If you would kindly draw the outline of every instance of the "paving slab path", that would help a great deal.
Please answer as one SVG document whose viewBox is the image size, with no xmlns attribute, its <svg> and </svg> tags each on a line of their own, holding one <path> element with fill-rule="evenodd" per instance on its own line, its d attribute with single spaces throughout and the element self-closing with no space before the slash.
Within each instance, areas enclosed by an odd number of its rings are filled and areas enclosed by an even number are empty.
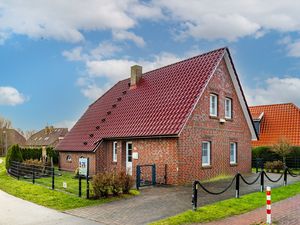
<svg viewBox="0 0 300 225">
<path fill-rule="evenodd" d="M 272 204 L 272 220 L 275 224 L 280 225 L 300 225 L 300 195 Z M 244 225 L 259 224 L 262 222 L 266 223 L 266 210 L 265 206 L 255 210 L 247 213 L 231 217 L 218 221 L 207 223 L 202 223 L 202 225 Z"/>
<path fill-rule="evenodd" d="M 172 216 L 192 208 L 191 201 L 192 190 L 191 186 L 161 186 L 159 187 L 145 188 L 141 190 L 141 194 L 132 198 L 117 201 L 97 206 L 87 207 L 66 211 L 66 213 L 84 218 L 88 218 L 105 224 L 124 225 L 136 225 L 145 224 L 171 216 Z M 221 195 L 209 195 L 202 191 L 199 191 L 198 196 L 198 206 L 202 206 L 226 199 L 234 197 L 235 193 L 235 185 L 233 185 L 228 191 Z M 231 180 L 224 180 L 204 184 L 208 189 L 214 191 L 221 191 L 229 184 Z M 241 195 L 253 192 L 256 192 L 260 190 L 259 179 L 254 185 L 250 186 L 241 183 Z M 283 185 L 282 179 L 280 182 L 276 183 L 265 182 L 265 184 L 273 187 Z M 251 174 L 245 177 L 249 181 L 253 181 L 259 174 Z M 300 177 L 294 178 L 288 175 L 288 184 L 296 181 L 300 181 Z M 279 174 L 267 174 L 273 179 L 279 178 Z"/>
<path fill-rule="evenodd" d="M 86 219 L 81 218 L 63 213 L 41 206 L 35 204 L 15 197 L 8 194 L 0 190 L 0 224 L 3 225 L 101 225 L 100 223 Z"/>
</svg>

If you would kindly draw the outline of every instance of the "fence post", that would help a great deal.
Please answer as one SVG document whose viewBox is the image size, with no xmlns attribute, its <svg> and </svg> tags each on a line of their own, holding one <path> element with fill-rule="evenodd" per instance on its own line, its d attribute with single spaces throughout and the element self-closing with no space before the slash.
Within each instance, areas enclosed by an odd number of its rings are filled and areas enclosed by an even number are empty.
<svg viewBox="0 0 300 225">
<path fill-rule="evenodd" d="M 35 184 L 35 176 L 34 165 L 32 165 L 32 183 Z"/>
<path fill-rule="evenodd" d="M 140 187 L 140 174 L 141 170 L 140 165 L 137 165 L 136 168 L 136 187 L 138 191 Z"/>
<path fill-rule="evenodd" d="M 51 168 L 52 172 L 52 190 L 56 189 L 55 188 L 55 168 L 53 167 Z"/>
<path fill-rule="evenodd" d="M 82 191 L 81 182 L 81 175 L 79 175 L 79 190 L 78 194 L 79 192 L 79 197 L 83 196 L 82 195 Z"/>
<path fill-rule="evenodd" d="M 87 158 L 87 169 L 86 182 L 87 182 L 86 185 L 86 198 L 89 199 L 89 191 L 90 193 L 89 186 L 89 158 Z"/>
<path fill-rule="evenodd" d="M 287 184 L 287 175 L 288 169 L 289 168 L 285 167 L 284 174 L 284 186 L 288 185 Z"/>
<path fill-rule="evenodd" d="M 265 191 L 264 190 L 264 173 L 266 172 L 262 171 L 261 172 L 261 181 L 260 179 L 261 192 Z"/>
<path fill-rule="evenodd" d="M 17 163 L 17 179 L 19 180 L 20 179 L 19 166 L 20 163 Z"/>
<path fill-rule="evenodd" d="M 196 211 L 197 207 L 197 181 L 194 181 L 193 184 L 193 189 L 192 200 L 193 210 Z"/>
<path fill-rule="evenodd" d="M 157 165 L 153 164 L 152 169 L 152 185 L 156 185 L 156 166 Z"/>
<path fill-rule="evenodd" d="M 236 196 L 234 197 L 239 198 L 240 194 L 240 173 L 237 173 L 236 178 Z"/>
</svg>

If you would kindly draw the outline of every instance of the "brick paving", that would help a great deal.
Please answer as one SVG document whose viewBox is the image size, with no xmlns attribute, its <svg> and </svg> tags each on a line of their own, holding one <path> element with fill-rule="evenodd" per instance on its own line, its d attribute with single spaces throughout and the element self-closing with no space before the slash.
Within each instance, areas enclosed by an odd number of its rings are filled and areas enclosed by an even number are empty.
<svg viewBox="0 0 300 225">
<path fill-rule="evenodd" d="M 272 204 L 272 220 L 274 224 L 287 225 L 300 225 L 300 195 Z M 255 210 L 244 214 L 227 218 L 219 221 L 207 223 L 201 223 L 204 225 L 243 225 L 258 224 L 262 222 L 266 222 L 266 210 L 264 206 L 260 208 Z"/>
<path fill-rule="evenodd" d="M 159 187 L 142 189 L 140 195 L 129 199 L 125 199 L 97 206 L 82 208 L 66 211 L 66 213 L 100 222 L 104 224 L 125 225 L 134 225 L 145 224 L 171 216 L 175 215 L 184 211 L 192 208 L 191 201 L 192 190 L 191 186 L 161 186 Z M 228 191 L 221 195 L 211 195 L 207 194 L 202 191 L 199 191 L 198 196 L 198 207 L 233 197 L 235 196 L 234 184 Z M 204 184 L 208 189 L 214 191 L 221 191 L 229 184 L 231 180 L 226 181 L 218 181 Z M 250 186 L 241 183 L 241 195 L 259 191 L 259 179 L 254 185 Z M 282 185 L 283 181 L 281 180 L 280 182 L 276 183 L 265 182 L 265 184 L 273 187 Z M 300 177 L 294 178 L 288 176 L 288 183 L 299 181 Z M 251 174 L 246 177 L 248 181 L 254 180 L 257 176 L 257 174 Z M 279 178 L 279 174 L 267 174 L 273 179 Z"/>
</svg>

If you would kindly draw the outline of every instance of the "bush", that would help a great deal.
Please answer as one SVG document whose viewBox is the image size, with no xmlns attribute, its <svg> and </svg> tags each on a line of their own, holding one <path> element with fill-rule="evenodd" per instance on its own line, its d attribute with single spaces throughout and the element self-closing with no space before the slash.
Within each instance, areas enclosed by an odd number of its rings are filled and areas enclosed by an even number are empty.
<svg viewBox="0 0 300 225">
<path fill-rule="evenodd" d="M 122 193 L 125 194 L 129 193 L 130 190 L 134 183 L 132 176 L 128 175 L 124 172 L 117 173 L 113 172 L 103 172 L 105 173 L 100 173 L 94 176 L 93 179 L 92 184 L 95 197 L 96 198 L 104 197 L 108 197 L 111 194 L 115 196 L 116 196 Z"/>
<path fill-rule="evenodd" d="M 110 173 L 104 172 L 105 173 L 100 173 L 94 176 L 93 179 L 92 184 L 94 192 L 95 197 L 97 198 L 104 197 L 108 197 L 109 194 L 111 189 L 112 180 L 112 176 Z"/>
<path fill-rule="evenodd" d="M 265 168 L 267 171 L 268 172 L 274 172 L 276 171 L 277 173 L 281 173 L 280 172 L 283 168 L 283 162 L 279 160 L 278 161 L 268 162 L 267 162 L 264 164 Z"/>
<path fill-rule="evenodd" d="M 122 172 L 119 173 L 119 176 L 120 182 L 122 186 L 122 191 L 124 194 L 128 194 L 130 190 L 134 184 L 134 181 L 131 175 L 126 174 L 123 170 Z"/>
<path fill-rule="evenodd" d="M 44 165 L 42 161 L 35 159 L 28 159 L 30 160 L 25 160 L 23 163 L 23 164 L 28 165 L 43 166 Z"/>
<path fill-rule="evenodd" d="M 19 147 L 18 145 L 13 145 L 9 148 L 6 158 L 6 166 L 5 164 L 7 171 L 11 166 L 12 161 L 21 162 L 23 162 L 23 158 Z"/>
</svg>

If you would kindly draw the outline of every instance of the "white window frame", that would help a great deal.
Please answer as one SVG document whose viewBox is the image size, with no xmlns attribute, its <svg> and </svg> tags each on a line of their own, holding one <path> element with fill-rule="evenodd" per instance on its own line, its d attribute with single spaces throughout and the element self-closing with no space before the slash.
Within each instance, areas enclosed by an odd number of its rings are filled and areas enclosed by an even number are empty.
<svg viewBox="0 0 300 225">
<path fill-rule="evenodd" d="M 117 141 L 114 141 L 113 144 L 112 152 L 113 154 L 113 162 L 117 162 Z"/>
<path fill-rule="evenodd" d="M 225 108 L 224 106 L 225 110 L 225 118 L 228 119 L 232 119 L 232 99 L 227 97 L 225 99 Z M 228 101 L 230 103 L 229 105 L 228 112 L 227 109 L 227 105 Z"/>
<path fill-rule="evenodd" d="M 214 117 L 218 116 L 218 95 L 214 94 L 210 94 L 210 116 L 214 116 Z M 213 98 L 215 98 L 215 102 L 213 104 Z M 215 110 L 215 112 L 213 112 L 213 107 Z"/>
<path fill-rule="evenodd" d="M 210 166 L 211 164 L 211 142 L 209 141 L 203 141 L 201 145 L 201 152 L 202 166 Z M 203 153 L 203 144 L 207 144 L 207 163 L 204 163 L 203 156 L 204 158 Z"/>
<path fill-rule="evenodd" d="M 236 164 L 237 162 L 237 143 L 235 142 L 230 142 L 230 164 Z M 233 156 L 234 160 L 233 161 L 231 160 L 232 152 L 232 146 L 234 146 L 233 149 Z"/>
</svg>

